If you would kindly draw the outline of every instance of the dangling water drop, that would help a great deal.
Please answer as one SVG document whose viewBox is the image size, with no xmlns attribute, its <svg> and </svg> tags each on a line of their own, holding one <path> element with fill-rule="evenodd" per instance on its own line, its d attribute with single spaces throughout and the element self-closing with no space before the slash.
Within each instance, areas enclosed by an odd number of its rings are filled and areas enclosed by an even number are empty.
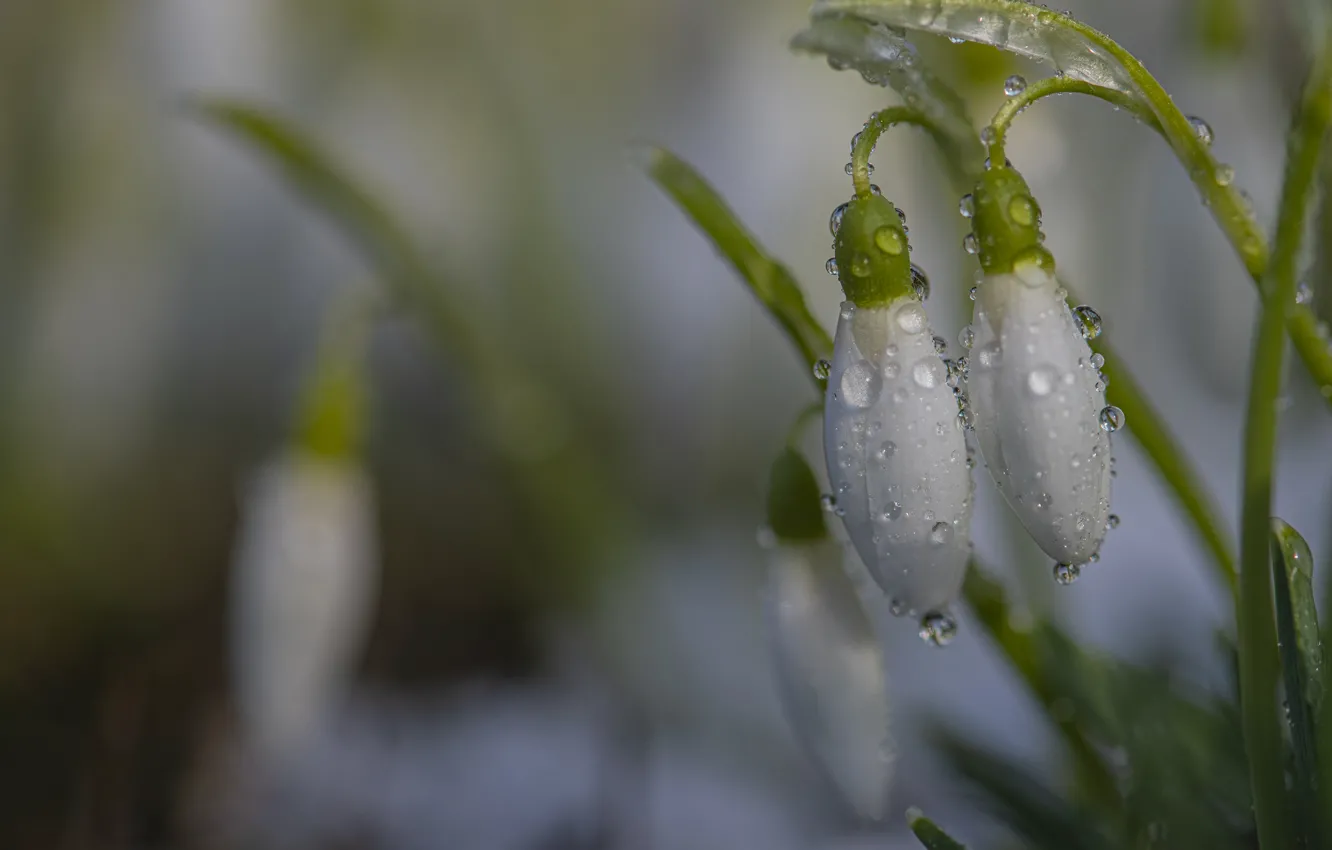
<svg viewBox="0 0 1332 850">
<path fill-rule="evenodd" d="M 1214 136 L 1213 131 L 1209 124 L 1203 119 L 1197 116 L 1189 116 L 1188 119 L 1190 125 L 1200 142 L 1204 147 L 1208 147 L 1212 144 Z"/>
<path fill-rule="evenodd" d="M 930 294 L 930 282 L 928 277 L 924 271 L 917 265 L 912 263 L 910 267 L 911 283 L 914 293 L 920 301 L 927 300 Z"/>
<path fill-rule="evenodd" d="M 970 349 L 974 343 L 975 335 L 975 331 L 971 325 L 966 325 L 960 330 L 958 338 L 959 343 L 963 349 Z"/>
<path fill-rule="evenodd" d="M 828 274 L 835 277 L 838 273 L 838 264 L 835 257 L 830 257 L 825 264 L 825 269 Z"/>
<path fill-rule="evenodd" d="M 991 145 L 995 140 L 996 132 L 993 126 L 987 125 L 981 129 L 979 136 L 980 142 L 984 145 Z"/>
<path fill-rule="evenodd" d="M 1078 329 L 1084 339 L 1093 340 L 1100 336 L 1103 326 L 1101 317 L 1094 309 L 1087 305 L 1082 305 L 1075 308 L 1072 312 Z"/>
<path fill-rule="evenodd" d="M 947 346 L 947 342 L 940 336 L 935 335 L 932 341 L 936 353 L 940 355 L 946 354 Z"/>
<path fill-rule="evenodd" d="M 1105 362 L 1104 356 L 1101 353 L 1097 352 L 1092 354 L 1090 361 L 1092 367 L 1098 370 L 1104 366 Z"/>
<path fill-rule="evenodd" d="M 1114 406 L 1107 406 L 1099 413 L 1099 421 L 1101 429 L 1108 433 L 1112 433 L 1118 430 L 1124 424 L 1124 416 L 1122 410 Z"/>
<path fill-rule="evenodd" d="M 820 381 L 826 381 L 831 371 L 831 362 L 825 359 L 819 359 L 813 365 L 813 373 L 815 378 Z"/>
<path fill-rule="evenodd" d="M 1006 96 L 1013 97 L 1021 94 L 1027 89 L 1027 83 L 1024 77 L 1015 74 L 1007 78 L 1004 83 L 1004 92 Z"/>
<path fill-rule="evenodd" d="M 975 205 L 974 196 L 970 193 L 962 195 L 959 205 L 960 214 L 965 218 L 970 218 L 974 216 L 975 210 Z"/>
<path fill-rule="evenodd" d="M 1080 577 L 1081 567 L 1075 564 L 1063 563 L 1056 563 L 1052 572 L 1057 583 L 1064 586 L 1070 585 Z"/>
<path fill-rule="evenodd" d="M 821 495 L 820 499 L 820 503 L 823 510 L 831 513 L 836 511 L 838 506 L 836 497 L 832 494 L 826 493 Z"/>
<path fill-rule="evenodd" d="M 1119 527 L 1121 520 L 1119 516 L 1115 514 L 1110 514 L 1107 519 L 1107 527 L 1109 530 L 1113 530 Z"/>
<path fill-rule="evenodd" d="M 979 242 L 977 236 L 973 233 L 968 233 L 965 237 L 963 243 L 964 250 L 967 254 L 976 255 L 979 251 Z"/>
<path fill-rule="evenodd" d="M 952 617 L 945 613 L 939 612 L 930 612 L 921 621 L 919 634 L 922 640 L 935 646 L 943 647 L 951 643 L 957 632 L 957 623 Z"/>
</svg>

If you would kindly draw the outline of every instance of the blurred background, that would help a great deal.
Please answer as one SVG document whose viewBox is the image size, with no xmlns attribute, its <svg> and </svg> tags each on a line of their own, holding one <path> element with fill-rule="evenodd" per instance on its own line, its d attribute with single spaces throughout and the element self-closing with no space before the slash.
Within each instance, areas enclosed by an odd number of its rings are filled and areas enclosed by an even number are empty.
<svg viewBox="0 0 1332 850">
<path fill-rule="evenodd" d="M 625 154 L 632 142 L 660 142 L 695 164 L 805 285 L 814 311 L 832 328 L 841 293 L 826 273 L 828 213 L 850 193 L 843 167 L 851 134 L 892 96 L 786 47 L 808 11 L 799 0 L 5 0 L 0 5 L 0 846 L 7 848 L 518 848 L 522 849 L 912 847 L 899 814 L 916 804 L 980 845 L 1003 835 L 930 749 L 927 729 L 946 723 L 1043 769 L 1054 740 L 1031 699 L 963 614 L 959 637 L 943 651 L 920 642 L 910 621 L 895 622 L 885 639 L 895 753 L 889 824 L 868 833 L 848 820 L 800 752 L 774 693 L 760 603 L 763 484 L 793 416 L 812 400 L 808 378 L 788 344 L 706 242 Z M 1201 469 L 1233 528 L 1254 289 L 1164 145 L 1146 129 L 1098 103 L 1061 97 L 1021 117 L 1008 148 L 1043 205 L 1049 245 Z M 1167 493 L 1128 439 L 1118 439 L 1114 510 L 1124 521 L 1076 586 L 1056 587 L 1045 558 L 1016 534 L 987 481 L 978 476 L 977 551 L 1038 612 L 1124 659 L 1170 658 L 1202 690 L 1230 687 L 1216 632 L 1231 629 L 1228 602 Z M 293 425 L 336 303 L 380 285 L 352 244 L 247 148 L 190 109 L 191 99 L 221 95 L 263 107 L 299 125 L 404 223 L 470 341 L 403 311 L 383 314 L 367 336 L 365 429 L 357 457 L 321 466 L 292 454 Z M 1289 106 L 1302 75 L 1301 28 L 1280 6 L 1249 0 L 1068 0 L 1072 12 L 1135 51 L 1187 112 L 1204 116 L 1263 221 L 1272 221 Z M 932 277 L 931 321 L 953 341 L 972 278 L 955 196 L 923 138 L 897 129 L 878 145 L 876 182 L 909 214 L 916 259 Z M 1276 509 L 1325 557 L 1329 544 L 1332 424 L 1297 363 L 1289 376 Z M 1041 74 L 990 49 L 923 40 L 921 53 L 988 117 L 1010 73 Z M 265 558 L 295 565 L 274 578 Z"/>
</svg>

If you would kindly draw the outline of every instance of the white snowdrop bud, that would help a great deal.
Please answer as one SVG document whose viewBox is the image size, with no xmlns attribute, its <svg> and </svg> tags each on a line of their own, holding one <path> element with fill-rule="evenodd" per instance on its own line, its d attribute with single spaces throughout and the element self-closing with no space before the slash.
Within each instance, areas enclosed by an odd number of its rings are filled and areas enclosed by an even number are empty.
<svg viewBox="0 0 1332 850">
<path fill-rule="evenodd" d="M 1062 565 L 1082 565 L 1097 555 L 1107 527 L 1111 479 L 1109 432 L 1119 426 L 1121 413 L 1106 405 L 1103 380 L 1086 339 L 1100 333 L 1100 319 L 1088 308 L 1070 311 L 1055 275 L 1053 257 L 1040 244 L 1034 218 L 1027 211 L 1035 206 L 1018 174 L 1006 167 L 977 187 L 977 230 L 991 250 L 981 258 L 986 274 L 977 291 L 972 326 L 974 338 L 966 386 L 979 448 L 991 475 L 1011 508 L 1043 551 Z M 1077 574 L 1065 568 L 1061 582 Z"/>
<path fill-rule="evenodd" d="M 248 733 L 261 751 L 278 757 L 289 754 L 318 732 L 340 692 L 360 650 L 377 583 L 377 551 L 372 492 L 359 466 L 350 460 L 321 457 L 306 451 L 291 451 L 261 470 L 245 496 L 234 560 L 231 591 L 231 638 L 233 677 L 240 711 Z"/>
<path fill-rule="evenodd" d="M 925 614 L 945 607 L 959 592 L 969 555 L 972 486 L 958 404 L 947 381 L 948 369 L 937 352 L 922 305 L 907 295 L 878 306 L 843 305 L 835 339 L 825 403 L 825 455 L 838 513 L 861 560 L 898 611 Z"/>
<path fill-rule="evenodd" d="M 886 815 L 895 749 L 889 736 L 889 712 L 883 656 L 863 603 L 879 591 L 872 586 L 857 588 L 840 565 L 844 547 L 827 539 L 819 543 L 775 546 L 770 555 L 765 610 L 776 683 L 788 721 L 808 756 L 857 817 L 879 821 Z"/>
</svg>

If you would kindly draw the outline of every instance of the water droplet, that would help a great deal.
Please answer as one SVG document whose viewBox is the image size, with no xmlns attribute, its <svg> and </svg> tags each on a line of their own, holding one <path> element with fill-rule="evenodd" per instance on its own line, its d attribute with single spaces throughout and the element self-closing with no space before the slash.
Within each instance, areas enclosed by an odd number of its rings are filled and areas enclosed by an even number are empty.
<svg viewBox="0 0 1332 850">
<path fill-rule="evenodd" d="M 853 136 L 850 143 L 850 155 L 854 156 L 855 149 L 857 145 L 863 137 L 863 132 L 858 131 Z"/>
<path fill-rule="evenodd" d="M 962 195 L 959 206 L 959 210 L 962 216 L 966 218 L 970 218 L 974 216 L 975 210 L 975 205 L 974 196 L 970 193 Z"/>
<path fill-rule="evenodd" d="M 998 367 L 1002 361 L 1002 350 L 998 342 L 989 342 L 977 352 L 976 357 L 978 366 L 982 369 L 993 369 Z"/>
<path fill-rule="evenodd" d="M 891 502 L 884 511 L 882 515 L 884 521 L 893 521 L 901 517 L 903 510 L 902 505 L 898 502 Z"/>
<path fill-rule="evenodd" d="M 979 136 L 980 142 L 984 145 L 991 145 L 995 140 L 996 136 L 996 132 L 993 126 L 987 125 L 981 129 Z"/>
<path fill-rule="evenodd" d="M 1227 164 L 1221 164 L 1216 167 L 1214 175 L 1216 184 L 1223 187 L 1228 186 L 1233 182 L 1235 174 L 1233 167 Z"/>
<path fill-rule="evenodd" d="M 1053 502 L 1051 495 L 1047 492 L 1040 492 L 1034 501 L 1035 507 L 1041 510 L 1047 510 L 1052 506 Z"/>
<path fill-rule="evenodd" d="M 912 374 L 914 381 L 923 388 L 929 389 L 939 386 L 946 379 L 946 370 L 942 362 L 937 357 L 927 356 L 918 361 L 913 367 Z"/>
<path fill-rule="evenodd" d="M 956 390 L 961 382 L 962 374 L 962 369 L 956 361 L 952 360 L 943 360 L 946 371 L 946 383 Z"/>
<path fill-rule="evenodd" d="M 939 612 L 930 612 L 921 620 L 919 633 L 922 640 L 935 646 L 943 647 L 951 643 L 957 632 L 957 623 L 952 617 L 945 613 Z"/>
<path fill-rule="evenodd" d="M 838 506 L 836 497 L 832 494 L 826 493 L 821 495 L 820 502 L 822 509 L 827 512 L 835 512 Z"/>
<path fill-rule="evenodd" d="M 1113 530 L 1119 527 L 1121 520 L 1119 516 L 1115 514 L 1110 514 L 1107 519 L 1107 530 Z"/>
<path fill-rule="evenodd" d="M 1118 430 L 1124 423 L 1124 414 L 1118 407 L 1112 406 L 1107 406 L 1099 413 L 1099 421 L 1101 429 L 1108 433 L 1112 433 Z"/>
<path fill-rule="evenodd" d="M 1021 94 L 1026 90 L 1027 84 L 1026 80 L 1020 75 L 1012 75 L 1005 80 L 1004 85 L 1004 92 L 1006 96 L 1013 97 Z"/>
<path fill-rule="evenodd" d="M 951 526 L 946 522 L 941 522 L 936 523 L 932 528 L 930 534 L 930 540 L 933 545 L 940 546 L 945 544 L 952 538 L 953 530 Z"/>
<path fill-rule="evenodd" d="M 842 220 L 850 202 L 846 202 L 836 207 L 830 216 L 829 225 L 832 235 L 836 236 L 841 225 Z"/>
<path fill-rule="evenodd" d="M 1079 578 L 1081 570 L 1079 566 L 1075 564 L 1065 563 L 1058 563 L 1054 565 L 1053 574 L 1055 579 L 1058 584 L 1066 586 L 1071 584 Z"/>
<path fill-rule="evenodd" d="M 960 346 L 964 349 L 970 349 L 974 343 L 975 335 L 975 331 L 971 325 L 966 325 L 959 331 L 958 340 Z"/>
<path fill-rule="evenodd" d="M 936 353 L 941 355 L 945 353 L 947 349 L 947 343 L 941 336 L 933 336 L 933 345 Z"/>
<path fill-rule="evenodd" d="M 878 371 L 867 360 L 860 360 L 848 367 L 842 374 L 840 386 L 844 402 L 848 407 L 867 408 L 876 403 L 882 388 L 882 378 Z"/>
<path fill-rule="evenodd" d="M 1090 361 L 1092 367 L 1098 370 L 1104 366 L 1105 362 L 1104 356 L 1101 353 L 1097 352 L 1092 354 Z"/>
<path fill-rule="evenodd" d="M 877 247 L 886 254 L 896 256 L 902 254 L 903 242 L 901 233 L 896 229 L 889 226 L 882 226 L 875 231 L 874 240 Z"/>
<path fill-rule="evenodd" d="M 870 258 L 865 254 L 861 252 L 855 252 L 852 257 L 850 268 L 851 274 L 856 277 L 866 277 L 871 273 L 872 267 Z"/>
<path fill-rule="evenodd" d="M 1212 144 L 1214 137 L 1213 131 L 1209 124 L 1203 119 L 1197 116 L 1188 116 L 1189 123 L 1200 142 L 1204 147 L 1208 147 Z"/>
<path fill-rule="evenodd" d="M 911 280 L 913 291 L 917 298 L 923 301 L 929 297 L 930 293 L 930 284 L 929 279 L 925 272 L 917 265 L 913 263 L 910 268 Z"/>
<path fill-rule="evenodd" d="M 882 192 L 881 188 L 876 184 L 870 184 L 869 190 L 871 195 L 878 196 L 882 197 Z"/>
<path fill-rule="evenodd" d="M 1029 226 L 1035 221 L 1035 209 L 1031 199 L 1023 195 L 1016 195 L 1009 201 L 1009 214 L 1013 221 L 1022 226 Z"/>
<path fill-rule="evenodd" d="M 1054 367 L 1047 365 L 1042 365 L 1031 370 L 1027 377 L 1027 387 L 1031 394 L 1038 397 L 1048 396 L 1057 383 L 1059 376 L 1057 371 Z"/>
<path fill-rule="evenodd" d="M 889 611 L 892 616 L 897 617 L 901 617 L 907 613 L 907 607 L 903 601 L 896 598 L 892 598 L 889 603 Z"/>
<path fill-rule="evenodd" d="M 972 286 L 969 291 L 969 298 L 972 302 L 976 300 L 978 288 L 976 286 Z"/>
<path fill-rule="evenodd" d="M 897 378 L 900 373 L 900 368 L 898 364 L 894 362 L 885 363 L 882 369 L 882 374 L 885 379 L 890 380 Z"/>
<path fill-rule="evenodd" d="M 900 309 L 897 316 L 897 322 L 901 330 L 909 334 L 917 334 L 925 330 L 927 326 L 927 318 L 925 312 L 918 304 L 910 303 Z"/>
<path fill-rule="evenodd" d="M 1101 318 L 1095 310 L 1086 304 L 1077 307 L 1072 311 L 1076 326 L 1084 339 L 1093 340 L 1100 336 L 1103 327 Z"/>
<path fill-rule="evenodd" d="M 889 440 L 883 442 L 877 454 L 880 460 L 886 460 L 894 455 L 896 451 L 896 445 L 893 441 Z"/>
<path fill-rule="evenodd" d="M 979 252 L 979 242 L 977 236 L 973 233 L 968 233 L 964 238 L 963 245 L 965 252 L 969 254 L 974 255 Z"/>
<path fill-rule="evenodd" d="M 904 211 L 900 208 L 894 208 L 901 224 L 906 225 L 907 221 L 907 217 Z"/>
<path fill-rule="evenodd" d="M 954 36 L 949 36 L 948 39 L 950 43 L 957 44 L 961 44 L 967 41 L 963 38 Z"/>
<path fill-rule="evenodd" d="M 819 359 L 813 365 L 813 373 L 816 379 L 820 381 L 826 381 L 831 371 L 831 363 L 825 359 Z"/>
<path fill-rule="evenodd" d="M 1313 291 L 1308 281 L 1300 281 L 1297 288 L 1295 298 L 1296 304 L 1301 305 L 1306 305 L 1311 303 L 1313 299 Z"/>
</svg>

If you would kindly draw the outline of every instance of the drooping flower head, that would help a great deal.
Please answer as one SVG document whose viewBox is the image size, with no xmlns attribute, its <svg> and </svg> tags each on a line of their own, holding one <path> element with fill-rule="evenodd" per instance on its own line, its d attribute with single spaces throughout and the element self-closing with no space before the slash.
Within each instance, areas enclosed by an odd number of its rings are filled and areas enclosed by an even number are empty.
<svg viewBox="0 0 1332 850">
<path fill-rule="evenodd" d="M 1056 577 L 1066 581 L 1075 576 L 1077 566 L 1095 558 L 1108 526 L 1110 486 L 1110 437 L 1122 414 L 1106 405 L 1103 380 L 1087 339 L 1099 332 L 1099 318 L 1087 308 L 1071 311 L 1056 276 L 1054 258 L 1042 243 L 1039 208 L 1020 174 L 1008 165 L 989 168 L 962 207 L 974 213 L 974 233 L 968 243 L 978 251 L 983 277 L 976 291 L 973 323 L 964 334 L 971 342 L 966 388 L 977 440 L 987 468 L 1006 500 L 1040 548 L 1058 562 Z"/>
<path fill-rule="evenodd" d="M 970 552 L 971 483 L 958 407 L 913 279 L 905 230 L 897 208 L 877 193 L 858 196 L 834 213 L 836 270 L 846 296 L 837 328 L 825 399 L 825 455 L 839 515 L 861 560 L 900 613 L 917 612 L 929 619 L 950 602 L 959 591 Z"/>
</svg>

